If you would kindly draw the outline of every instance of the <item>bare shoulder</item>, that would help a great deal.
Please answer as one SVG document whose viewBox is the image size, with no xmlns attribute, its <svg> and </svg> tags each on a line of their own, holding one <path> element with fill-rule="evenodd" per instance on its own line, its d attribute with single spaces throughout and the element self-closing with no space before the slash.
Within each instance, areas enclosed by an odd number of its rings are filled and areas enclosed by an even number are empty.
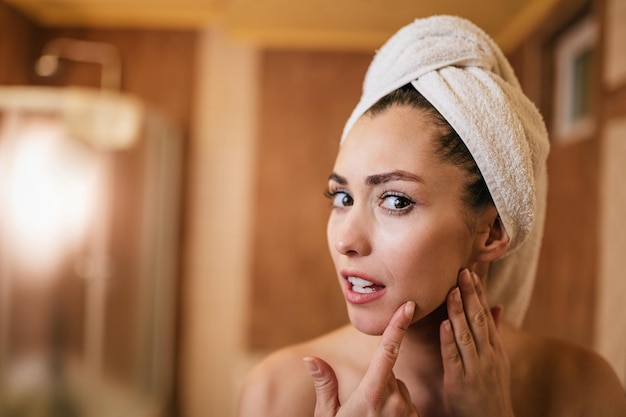
<svg viewBox="0 0 626 417">
<path fill-rule="evenodd" d="M 240 396 L 238 411 L 238 417 L 267 417 L 309 415 L 313 415 L 315 406 L 316 397 L 312 379 L 303 362 L 304 357 L 312 355 L 321 357 L 335 363 L 344 361 L 338 357 L 342 354 L 343 347 L 348 343 L 350 329 L 342 328 L 337 331 L 313 340 L 281 349 L 269 355 L 262 361 L 248 374 Z"/>
<path fill-rule="evenodd" d="M 282 349 L 270 355 L 260 363 L 248 374 L 240 396 L 238 417 L 252 417 L 300 415 L 306 415 L 306 410 L 314 410 L 315 402 L 315 394 L 311 379 L 302 362 L 305 348 L 302 344 Z"/>
<path fill-rule="evenodd" d="M 516 347 L 510 347 L 511 340 L 508 341 L 511 361 L 513 399 L 519 409 L 524 411 L 515 415 L 576 416 L 600 416 L 613 417 L 626 416 L 626 394 L 616 374 L 607 361 L 594 351 L 565 342 L 544 338 L 513 330 L 511 335 Z"/>
</svg>

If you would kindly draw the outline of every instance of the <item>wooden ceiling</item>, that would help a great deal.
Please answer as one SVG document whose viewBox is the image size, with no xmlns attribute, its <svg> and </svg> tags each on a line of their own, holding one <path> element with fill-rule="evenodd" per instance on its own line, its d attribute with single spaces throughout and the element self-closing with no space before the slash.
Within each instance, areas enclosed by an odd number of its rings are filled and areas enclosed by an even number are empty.
<svg viewBox="0 0 626 417">
<path fill-rule="evenodd" d="M 4 0 L 41 24 L 47 26 L 118 28 L 196 28 L 219 27 L 234 37 L 254 42 L 264 46 L 348 49 L 372 49 L 378 46 L 400 27 L 415 18 L 436 14 L 456 14 L 472 20 L 492 35 L 505 51 L 512 48 L 563 0 L 302 0 Z"/>
</svg>

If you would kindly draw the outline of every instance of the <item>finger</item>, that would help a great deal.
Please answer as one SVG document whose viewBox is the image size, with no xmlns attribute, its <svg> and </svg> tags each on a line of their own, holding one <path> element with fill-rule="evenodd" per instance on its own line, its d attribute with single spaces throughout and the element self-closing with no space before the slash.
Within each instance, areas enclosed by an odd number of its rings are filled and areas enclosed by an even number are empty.
<svg viewBox="0 0 626 417">
<path fill-rule="evenodd" d="M 383 393 L 393 373 L 392 371 L 398 356 L 401 343 L 413 317 L 415 309 L 415 302 L 409 301 L 401 306 L 392 317 L 383 334 L 377 349 L 373 357 L 367 372 L 362 381 L 369 389 L 374 391 L 378 390 Z"/>
<path fill-rule="evenodd" d="M 321 359 L 316 357 L 305 357 L 303 360 L 313 379 L 316 395 L 315 417 L 334 417 L 338 412 L 340 405 L 338 397 L 338 383 L 336 375 L 331 366 Z"/>
<path fill-rule="evenodd" d="M 448 314 L 455 340 L 465 370 L 467 370 L 468 365 L 474 362 L 478 355 L 473 335 L 467 320 L 459 287 L 456 287 L 449 292 L 447 303 Z"/>
<path fill-rule="evenodd" d="M 470 273 L 469 269 L 464 269 L 459 275 L 459 287 L 461 290 L 462 299 L 467 321 L 473 337 L 478 354 L 483 350 L 491 347 L 489 336 L 489 321 L 491 318 L 488 306 L 483 304 L 480 299 L 477 290 L 476 282 L 474 278 L 477 275 Z"/>
<path fill-rule="evenodd" d="M 502 311 L 502 307 L 495 307 L 494 309 L 490 309 L 481 281 L 477 274 L 472 273 L 472 278 L 474 282 L 475 289 L 481 304 L 484 309 L 491 310 L 492 313 L 487 321 L 488 327 L 489 341 L 492 346 L 499 346 L 499 339 L 497 336 L 497 327 L 500 321 Z M 493 314 L 495 309 L 497 316 Z"/>
<path fill-rule="evenodd" d="M 443 321 L 440 327 L 441 356 L 442 356 L 445 378 L 450 378 L 454 380 L 458 380 L 464 375 L 464 369 L 459 350 L 458 350 L 451 324 L 449 319 Z"/>
</svg>

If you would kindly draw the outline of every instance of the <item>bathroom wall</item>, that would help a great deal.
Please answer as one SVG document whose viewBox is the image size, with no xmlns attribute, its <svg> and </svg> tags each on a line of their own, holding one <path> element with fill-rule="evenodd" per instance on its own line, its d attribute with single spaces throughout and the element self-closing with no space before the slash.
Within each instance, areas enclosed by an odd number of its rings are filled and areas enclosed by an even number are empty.
<svg viewBox="0 0 626 417">
<path fill-rule="evenodd" d="M 511 61 L 526 92 L 540 109 L 545 119 L 551 138 L 551 150 L 548 161 L 549 190 L 544 238 L 535 287 L 524 327 L 532 332 L 584 345 L 589 347 L 593 346 L 593 335 L 597 265 L 598 187 L 599 140 L 593 135 L 563 145 L 555 141 L 554 124 L 554 103 L 556 79 L 555 54 L 556 43 L 563 31 L 583 16 L 595 12 L 591 7 L 579 6 L 559 8 L 515 51 L 510 54 Z"/>
<path fill-rule="evenodd" d="M 246 347 L 249 299 L 252 219 L 255 211 L 254 198 L 258 116 L 258 98 L 259 50 L 253 46 L 235 43 L 225 38 L 218 30 L 206 30 L 201 32 L 198 43 L 196 72 L 201 75 L 196 86 L 195 110 L 201 117 L 196 117 L 193 126 L 194 145 L 188 161 L 190 167 L 188 205 L 187 214 L 189 221 L 184 245 L 185 279 L 182 287 L 180 376 L 178 380 L 179 408 L 180 415 L 191 417 L 214 416 L 234 416 L 238 393 L 242 378 L 253 359 L 253 355 Z"/>
<path fill-rule="evenodd" d="M 37 39 L 40 32 L 38 27 L 11 7 L 0 1 L 0 84 L 10 85 L 11 84 L 29 84 L 34 73 L 33 64 L 37 53 L 33 47 Z"/>
<path fill-rule="evenodd" d="M 626 386 L 626 304 L 623 299 L 626 292 L 626 280 L 624 280 L 624 254 L 626 250 L 626 222 L 623 217 L 626 212 L 626 188 L 623 183 L 626 176 L 626 57 L 623 52 L 626 35 L 626 2 L 619 0 L 603 0 L 600 11 L 604 23 L 604 30 L 601 38 L 604 53 L 601 57 L 600 92 L 602 99 L 602 107 L 600 136 L 602 141 L 601 148 L 600 180 L 601 184 L 599 198 L 600 202 L 599 253 L 599 266 L 597 300 L 597 308 L 594 345 L 611 363 L 618 373 L 624 386 Z"/>
<path fill-rule="evenodd" d="M 625 211 L 623 187 L 626 162 L 624 139 L 626 135 L 626 65 L 623 54 L 624 24 L 626 20 L 626 3 L 620 0 L 595 0 L 571 8 L 561 7 L 540 26 L 538 30 L 510 56 L 525 89 L 539 106 L 551 131 L 553 143 L 548 163 L 549 177 L 549 200 L 544 242 L 534 293 L 524 327 L 536 333 L 577 343 L 594 349 L 608 359 L 626 385 L 626 308 L 623 302 L 624 287 L 622 262 L 626 244 L 626 223 L 622 218 Z M 597 24 L 593 69 L 594 127 L 589 133 L 571 139 L 555 137 L 555 45 L 562 34 L 587 15 L 593 17 Z"/>
<path fill-rule="evenodd" d="M 339 290 L 326 242 L 326 226 L 329 204 L 323 195 L 335 158 L 343 126 L 360 95 L 361 83 L 372 53 L 281 50 L 266 50 L 261 53 L 258 152 L 256 178 L 254 236 L 251 276 L 251 300 L 248 344 L 253 349 L 271 349 L 309 339 L 346 323 L 345 302 Z M 279 326 L 276 322 L 277 317 L 281 318 Z"/>
<path fill-rule="evenodd" d="M 197 35 L 194 31 L 115 29 L 55 29 L 44 29 L 40 40 L 35 44 L 36 52 L 40 52 L 46 42 L 54 38 L 65 37 L 112 44 L 119 49 L 122 63 L 122 91 L 140 96 L 145 103 L 183 131 L 187 138 L 192 116 L 192 103 L 195 78 L 194 70 Z M 71 85 L 100 87 L 100 68 L 97 64 L 74 63 L 65 65 L 57 75 L 49 78 L 36 77 L 35 82 L 44 85 Z"/>
<path fill-rule="evenodd" d="M 192 116 L 193 86 L 196 79 L 194 71 L 197 34 L 194 30 L 157 30 L 69 28 L 42 28 L 5 3 L 0 0 L 0 84 L 26 84 L 100 87 L 100 69 L 98 65 L 73 62 L 69 65 L 63 65 L 59 73 L 49 78 L 38 77 L 34 72 L 34 63 L 39 56 L 46 42 L 56 37 L 67 37 L 99 42 L 109 43 L 119 48 L 122 62 L 122 90 L 138 96 L 167 119 L 188 134 Z"/>
</svg>

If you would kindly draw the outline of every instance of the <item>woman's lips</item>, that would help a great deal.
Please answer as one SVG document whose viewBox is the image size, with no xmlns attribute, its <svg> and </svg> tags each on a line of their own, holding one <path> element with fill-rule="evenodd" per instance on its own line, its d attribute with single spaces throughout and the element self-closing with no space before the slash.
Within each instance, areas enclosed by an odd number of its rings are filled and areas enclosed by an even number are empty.
<svg viewBox="0 0 626 417">
<path fill-rule="evenodd" d="M 375 300 L 381 297 L 384 293 L 386 288 L 385 286 L 359 274 L 344 273 L 346 274 L 342 274 L 345 280 L 346 284 L 344 287 L 344 295 L 347 301 L 353 304 L 364 304 Z"/>
</svg>

